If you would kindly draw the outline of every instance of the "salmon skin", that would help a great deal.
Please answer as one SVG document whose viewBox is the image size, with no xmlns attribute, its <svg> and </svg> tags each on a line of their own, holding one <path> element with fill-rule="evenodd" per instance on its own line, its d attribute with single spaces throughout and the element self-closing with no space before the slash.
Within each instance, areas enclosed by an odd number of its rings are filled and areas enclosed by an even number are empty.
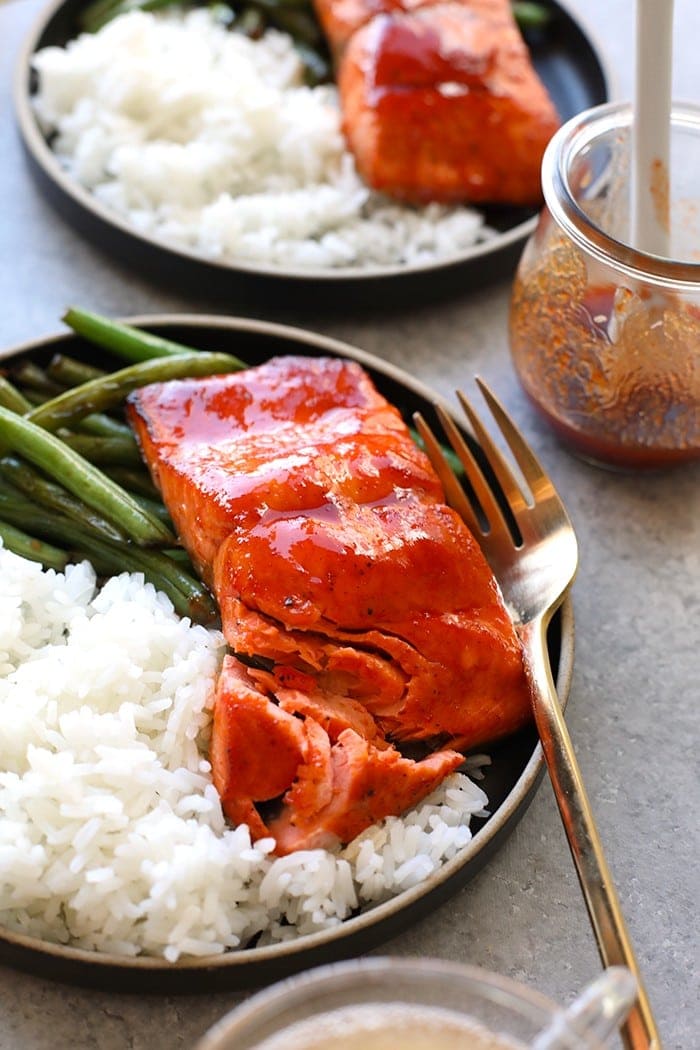
<svg viewBox="0 0 700 1050">
<path fill-rule="evenodd" d="M 362 367 L 348 360 L 284 356 L 236 374 L 153 384 L 130 394 L 127 411 L 143 453 L 184 546 L 219 601 L 224 635 L 232 652 L 222 670 L 215 703 L 211 753 L 214 780 L 229 820 L 248 823 L 255 838 L 273 834 L 279 853 L 350 839 L 379 818 L 413 807 L 464 760 L 460 750 L 490 742 L 523 726 L 531 716 L 519 645 L 493 575 L 461 518 L 445 504 L 440 482 L 397 411 L 381 396 Z M 416 760 L 403 756 L 398 746 L 419 741 L 427 757 Z"/>
<path fill-rule="evenodd" d="M 372 188 L 410 202 L 464 202 L 537 206 L 541 201 L 540 168 L 545 147 L 561 120 L 532 63 L 530 55 L 512 14 L 509 0 L 315 0 L 315 9 L 335 57 L 345 136 L 362 177 Z"/>
</svg>

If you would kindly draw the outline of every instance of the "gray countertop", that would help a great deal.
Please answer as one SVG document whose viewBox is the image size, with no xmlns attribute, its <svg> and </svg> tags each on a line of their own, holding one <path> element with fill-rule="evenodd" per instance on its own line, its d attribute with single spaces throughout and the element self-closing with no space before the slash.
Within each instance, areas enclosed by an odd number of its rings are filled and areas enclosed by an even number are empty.
<svg viewBox="0 0 700 1050">
<path fill-rule="evenodd" d="M 225 312 L 287 322 L 339 337 L 402 366 L 447 396 L 477 371 L 498 391 L 545 462 L 568 505 L 580 538 L 581 568 L 574 592 L 577 646 L 573 687 L 567 715 L 639 960 L 667 1047 L 700 1047 L 697 900 L 700 890 L 697 813 L 700 808 L 697 747 L 700 719 L 698 657 L 700 638 L 700 475 L 695 467 L 646 477 L 612 474 L 587 466 L 562 450 L 525 402 L 509 361 L 506 332 L 509 279 L 457 294 L 438 304 L 330 314 L 236 301 L 223 304 L 173 292 L 164 273 L 162 283 L 146 281 L 81 238 L 43 198 L 28 174 L 11 113 L 10 82 L 17 51 L 39 6 L 32 0 L 0 0 L 0 265 L 2 296 L 0 345 L 4 347 L 54 332 L 63 308 L 71 301 L 110 314 L 162 312 Z M 549 784 L 545 781 L 515 832 L 483 871 L 447 904 L 385 945 L 382 951 L 468 961 L 526 981 L 555 999 L 567 1001 L 599 971 L 598 957 Z M 234 993 L 166 998 L 121 995 L 63 986 L 0 967 L 0 1046 L 2 1050 L 187 1048 L 214 1021 L 242 997 Z M 622 97 L 631 93 L 634 4 L 629 0 L 585 0 L 585 21 L 606 48 Z M 676 0 L 676 96 L 700 99 L 697 46 L 700 35 L 700 7 L 695 0 Z"/>
</svg>

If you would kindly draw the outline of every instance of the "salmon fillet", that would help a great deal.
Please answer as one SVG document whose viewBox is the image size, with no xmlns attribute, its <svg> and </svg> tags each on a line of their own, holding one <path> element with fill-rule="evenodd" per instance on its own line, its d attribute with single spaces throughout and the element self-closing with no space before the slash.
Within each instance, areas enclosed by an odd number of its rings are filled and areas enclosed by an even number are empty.
<svg viewBox="0 0 700 1050">
<path fill-rule="evenodd" d="M 544 149 L 560 122 L 555 108 L 532 64 L 530 55 L 512 15 L 509 0 L 456 0 L 395 3 L 385 0 L 318 0 L 320 16 L 338 56 L 337 73 L 345 135 L 361 176 L 375 189 L 418 204 L 430 201 L 538 205 L 541 201 L 540 170 Z"/>
<path fill-rule="evenodd" d="M 418 449 L 398 411 L 383 398 L 358 364 L 337 359 L 284 357 L 234 375 L 154 384 L 131 394 L 127 412 L 182 542 L 219 600 L 224 635 L 232 651 L 251 667 L 232 657 L 225 662 L 216 699 L 211 750 L 214 780 L 230 820 L 248 823 L 255 838 L 272 833 L 280 853 L 334 837 L 346 841 L 378 818 L 412 806 L 463 760 L 448 744 L 454 738 L 467 749 L 516 730 L 529 720 L 530 710 L 519 645 L 492 573 L 461 518 L 445 505 L 441 486 L 426 456 Z M 405 741 L 423 741 L 436 752 L 418 763 L 402 756 L 395 745 Z M 264 819 L 268 803 L 281 809 Z"/>
</svg>

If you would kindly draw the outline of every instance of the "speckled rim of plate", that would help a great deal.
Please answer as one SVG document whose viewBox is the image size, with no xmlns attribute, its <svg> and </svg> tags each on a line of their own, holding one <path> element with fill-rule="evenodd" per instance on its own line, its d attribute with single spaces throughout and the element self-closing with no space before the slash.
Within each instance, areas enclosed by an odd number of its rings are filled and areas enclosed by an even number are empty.
<svg viewBox="0 0 700 1050">
<path fill-rule="evenodd" d="M 402 916 L 413 913 L 417 918 L 433 910 L 461 888 L 499 846 L 524 813 L 544 772 L 541 745 L 537 743 L 512 789 L 495 812 L 474 835 L 470 842 L 453 858 L 422 883 L 345 921 L 340 926 L 285 942 L 170 963 L 161 958 L 149 956 L 127 957 L 57 944 L 0 927 L 0 962 L 55 979 L 128 991 L 180 993 L 259 985 L 320 963 L 359 953 L 388 939 L 403 928 Z M 126 317 L 126 323 L 152 330 L 180 326 L 240 333 L 297 343 L 302 354 L 305 346 L 315 352 L 350 358 L 431 403 L 438 401 L 454 417 L 453 407 L 430 388 L 397 367 L 349 344 L 295 327 L 242 318 L 199 314 L 161 314 Z M 574 609 L 569 596 L 558 613 L 560 641 L 556 682 L 560 703 L 565 707 L 571 686 L 574 655 Z M 51 335 L 0 351 L 0 362 L 18 355 L 61 348 L 61 344 L 77 339 L 71 332 Z"/>
<path fill-rule="evenodd" d="M 502 253 L 507 256 L 534 232 L 539 218 L 536 214 L 478 244 L 431 262 L 364 267 L 300 267 L 291 269 L 244 259 L 218 259 L 197 251 L 139 231 L 122 217 L 102 204 L 63 169 L 43 136 L 30 105 L 31 59 L 48 24 L 68 0 L 50 0 L 48 6 L 39 14 L 20 52 L 14 80 L 14 108 L 22 138 L 30 156 L 39 169 L 66 197 L 100 223 L 112 228 L 142 247 L 157 250 L 197 267 L 207 267 L 213 272 L 298 281 L 363 282 L 428 274 L 486 260 Z M 604 49 L 569 0 L 550 0 L 587 43 L 592 61 L 597 65 L 605 96 L 600 102 L 607 102 L 614 96 L 616 80 Z"/>
</svg>

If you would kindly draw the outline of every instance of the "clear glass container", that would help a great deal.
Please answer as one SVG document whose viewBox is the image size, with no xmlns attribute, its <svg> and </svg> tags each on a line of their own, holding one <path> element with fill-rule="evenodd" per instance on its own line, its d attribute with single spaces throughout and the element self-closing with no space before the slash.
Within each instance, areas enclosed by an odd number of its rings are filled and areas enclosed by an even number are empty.
<svg viewBox="0 0 700 1050">
<path fill-rule="evenodd" d="M 669 258 L 647 254 L 630 247 L 630 155 L 632 111 L 628 104 L 612 103 L 584 112 L 564 125 L 553 137 L 543 159 L 542 178 L 546 207 L 523 253 L 515 279 L 510 308 L 510 344 L 514 365 L 528 397 L 568 447 L 591 461 L 623 469 L 654 468 L 700 458 L 700 106 L 674 104 L 671 129 Z"/>
<path fill-rule="evenodd" d="M 625 967 L 610 967 L 588 986 L 566 1010 L 523 984 L 475 967 L 430 958 L 410 959 L 377 956 L 323 966 L 281 982 L 252 997 L 216 1023 L 194 1048 L 198 1050 L 332 1050 L 427 1050 L 576 1050 L 602 1050 L 628 1013 L 636 995 L 636 980 Z"/>
</svg>

